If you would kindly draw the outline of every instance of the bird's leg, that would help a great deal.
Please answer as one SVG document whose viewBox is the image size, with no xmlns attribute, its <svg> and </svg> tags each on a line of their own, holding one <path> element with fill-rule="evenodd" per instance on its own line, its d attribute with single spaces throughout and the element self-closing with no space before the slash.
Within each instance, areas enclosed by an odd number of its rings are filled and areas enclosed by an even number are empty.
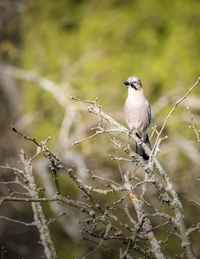
<svg viewBox="0 0 200 259">
<path fill-rule="evenodd" d="M 144 141 L 144 137 L 142 135 L 142 137 L 138 134 L 140 133 L 136 133 L 136 136 L 141 140 L 138 141 L 138 145 L 142 145 Z"/>
<path fill-rule="evenodd" d="M 133 128 L 130 130 L 129 131 L 128 137 L 130 138 L 130 137 L 133 132 Z"/>
<path fill-rule="evenodd" d="M 142 137 L 138 143 L 140 145 L 142 145 L 144 143 L 144 139 Z"/>
</svg>

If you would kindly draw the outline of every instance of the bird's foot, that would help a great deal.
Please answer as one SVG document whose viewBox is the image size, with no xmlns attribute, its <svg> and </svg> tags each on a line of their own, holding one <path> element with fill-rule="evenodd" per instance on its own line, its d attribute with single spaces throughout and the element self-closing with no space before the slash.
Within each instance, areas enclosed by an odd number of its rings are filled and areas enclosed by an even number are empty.
<svg viewBox="0 0 200 259">
<path fill-rule="evenodd" d="M 144 141 L 143 138 L 141 138 L 138 143 L 140 145 L 142 145 Z"/>
<path fill-rule="evenodd" d="M 130 139 L 131 134 L 133 133 L 133 129 L 131 130 L 129 130 L 128 136 Z"/>
</svg>

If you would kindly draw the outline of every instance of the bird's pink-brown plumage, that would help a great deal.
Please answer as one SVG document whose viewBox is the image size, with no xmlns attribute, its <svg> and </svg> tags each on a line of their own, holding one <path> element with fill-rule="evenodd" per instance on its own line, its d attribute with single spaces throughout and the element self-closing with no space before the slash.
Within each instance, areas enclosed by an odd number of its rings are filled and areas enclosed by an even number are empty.
<svg viewBox="0 0 200 259">
<path fill-rule="evenodd" d="M 129 93 L 124 106 L 125 115 L 127 124 L 130 130 L 135 130 L 144 141 L 145 139 L 145 135 L 148 134 L 149 126 L 149 104 L 144 95 L 143 91 L 139 90 L 141 91 L 129 92 Z"/>
<path fill-rule="evenodd" d="M 148 134 L 151 118 L 151 113 L 149 104 L 146 98 L 145 97 L 141 82 L 137 77 L 131 77 L 127 79 L 129 80 L 123 83 L 128 87 L 128 96 L 125 103 L 124 108 L 126 120 L 128 126 L 131 132 L 135 131 L 138 137 L 141 138 L 142 142 L 146 144 L 150 149 L 151 147 L 148 136 Z M 136 153 L 137 153 L 145 159 L 146 159 L 150 158 L 148 156 L 143 149 L 141 144 L 137 144 L 136 147 Z"/>
</svg>

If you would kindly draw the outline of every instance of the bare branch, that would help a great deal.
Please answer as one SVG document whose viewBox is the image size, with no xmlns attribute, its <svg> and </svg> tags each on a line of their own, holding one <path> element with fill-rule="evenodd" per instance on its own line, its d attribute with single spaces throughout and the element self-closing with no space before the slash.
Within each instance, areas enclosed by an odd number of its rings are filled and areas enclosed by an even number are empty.
<svg viewBox="0 0 200 259">
<path fill-rule="evenodd" d="M 197 130 L 197 129 L 194 122 L 194 117 L 192 113 L 191 112 L 189 107 L 187 107 L 187 110 L 189 113 L 190 118 L 192 126 L 191 124 L 189 127 L 191 129 L 193 129 L 197 138 L 197 143 L 200 143 L 200 130 Z"/>
<path fill-rule="evenodd" d="M 183 101 L 198 84 L 200 80 L 200 77 L 199 77 L 196 82 L 186 93 L 183 97 L 176 101 L 176 102 L 171 110 L 167 116 L 157 136 L 157 138 L 154 145 L 153 150 L 152 148 L 152 152 L 153 154 L 158 144 L 159 139 L 169 119 L 178 105 Z"/>
<path fill-rule="evenodd" d="M 36 226 L 36 223 L 35 222 L 29 223 L 25 223 L 25 222 L 13 219 L 3 216 L 0 216 L 0 219 L 5 219 L 3 220 L 14 222 L 12 223 L 17 223 L 27 226 Z"/>
</svg>

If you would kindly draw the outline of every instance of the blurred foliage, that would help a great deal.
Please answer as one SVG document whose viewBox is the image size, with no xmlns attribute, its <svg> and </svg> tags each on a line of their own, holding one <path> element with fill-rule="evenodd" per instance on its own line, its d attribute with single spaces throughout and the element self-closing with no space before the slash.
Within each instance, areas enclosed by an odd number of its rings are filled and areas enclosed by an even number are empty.
<svg viewBox="0 0 200 259">
<path fill-rule="evenodd" d="M 159 97 L 163 96 L 182 94 L 193 84 L 199 75 L 199 45 L 200 33 L 199 29 L 200 23 L 200 3 L 196 0 L 189 1 L 153 0 L 146 2 L 137 0 L 133 1 L 71 1 L 61 0 L 57 2 L 51 0 L 47 2 L 43 0 L 35 1 L 30 0 L 26 5 L 26 10 L 23 14 L 21 27 L 22 41 L 21 63 L 23 68 L 36 71 L 40 75 L 45 76 L 60 84 L 69 83 L 73 90 L 74 95 L 91 100 L 98 95 L 100 102 L 109 112 L 122 107 L 127 93 L 122 83 L 129 75 L 135 75 L 142 79 L 146 94 L 152 105 Z M 41 137 L 41 130 L 47 134 L 54 135 L 57 127 L 54 114 L 60 114 L 59 108 L 55 107 L 51 98 L 45 92 L 44 94 L 33 85 L 31 91 L 25 82 L 24 109 L 28 111 L 39 110 L 47 113 L 48 122 L 40 122 L 33 128 Z M 162 111 L 162 119 L 168 111 L 169 107 Z M 200 91 L 196 90 L 198 96 Z M 178 125 L 174 126 L 179 129 Z M 37 104 L 41 101 L 41 105 Z"/>
<path fill-rule="evenodd" d="M 103 108 L 110 112 L 121 111 L 127 93 L 122 83 L 132 74 L 142 79 L 146 95 L 152 105 L 162 96 L 168 96 L 172 102 L 184 93 L 196 80 L 199 76 L 200 60 L 199 44 L 200 40 L 200 0 L 184 0 L 180 1 L 166 0 L 133 1 L 105 0 L 100 1 L 94 0 L 61 0 L 57 1 L 49 0 L 18 1 L 23 7 L 19 5 L 16 13 L 10 6 L 4 13 L 4 4 L 8 1 L 0 1 L 1 20 L 0 29 L 0 57 L 8 62 L 16 64 L 24 69 L 34 71 L 39 75 L 49 78 L 63 87 L 69 84 L 68 92 L 78 97 L 93 100 L 97 95 Z M 23 98 L 21 104 L 22 113 L 41 113 L 42 117 L 32 123 L 28 128 L 40 141 L 50 135 L 55 139 L 58 134 L 58 130 L 62 121 L 63 112 L 51 95 L 37 87 L 33 83 L 23 81 L 21 91 Z M 103 136 L 96 139 L 79 147 L 90 166 L 98 170 L 105 168 L 103 173 L 109 175 L 118 170 L 115 163 L 106 162 L 109 146 L 104 153 L 106 141 Z M 188 171 L 193 170 L 198 174 L 198 169 L 194 166 L 192 170 L 187 158 L 182 154 L 179 161 L 174 168 L 177 173 L 177 178 L 180 183 L 179 189 L 183 192 L 187 181 L 191 181 Z M 178 132 L 182 135 L 191 138 L 192 131 L 188 133 L 186 119 L 174 121 L 171 117 L 166 134 L 171 130 Z M 59 258 L 74 258 L 75 243 L 68 257 L 64 254 L 66 247 L 62 242 L 62 237 L 58 235 L 56 243 L 60 254 Z M 154 124 L 160 125 L 172 106 L 167 105 L 156 117 L 152 115 Z M 184 108 L 180 107 L 176 111 L 178 115 L 183 113 Z M 165 164 L 168 165 L 168 156 L 164 153 Z M 176 152 L 173 145 L 167 152 Z M 195 91 L 196 96 L 200 95 L 198 87 Z M 102 144 L 97 149 L 97 142 Z M 73 242 L 67 241 L 69 246 Z M 177 154 L 174 159 L 178 161 Z M 172 242 L 167 246 L 172 247 Z M 84 115 L 82 120 L 86 121 Z M 4 15 L 7 19 L 5 23 Z M 74 188 L 70 186 L 70 190 Z"/>
<path fill-rule="evenodd" d="M 188 87 L 198 76 L 199 71 L 200 7 L 199 1 L 173 1 L 169 0 L 161 1 L 151 0 L 147 2 L 139 1 L 72 1 L 60 0 L 59 2 L 39 0 L 40 1 L 29 1 L 28 9 L 23 16 L 23 52 L 22 58 L 23 66 L 27 69 L 36 69 L 40 74 L 50 77 L 56 81 L 61 82 L 70 79 L 79 96 L 89 97 L 104 96 L 103 101 L 110 104 L 110 95 L 116 100 L 110 105 L 114 107 L 123 102 L 121 96 L 126 94 L 121 86 L 124 79 L 133 74 L 141 78 L 145 86 L 145 90 L 150 97 L 156 99 L 160 94 L 172 89 L 182 82 L 183 87 Z M 73 64 L 78 64 L 74 75 Z M 67 70 L 73 68 L 69 76 Z"/>
</svg>

